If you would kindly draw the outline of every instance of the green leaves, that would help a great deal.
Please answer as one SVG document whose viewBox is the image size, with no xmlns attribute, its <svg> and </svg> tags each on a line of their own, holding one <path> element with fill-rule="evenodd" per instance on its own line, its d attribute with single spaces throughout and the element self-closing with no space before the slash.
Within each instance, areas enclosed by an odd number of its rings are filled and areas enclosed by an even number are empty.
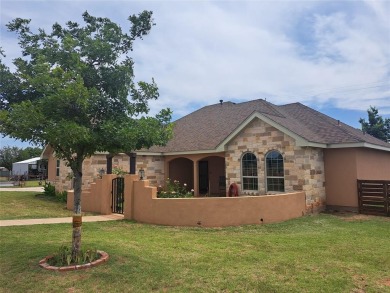
<svg viewBox="0 0 390 293">
<path fill-rule="evenodd" d="M 131 39 L 134 40 L 138 37 L 142 39 L 143 36 L 148 34 L 151 29 L 152 26 L 156 24 L 153 23 L 152 14 L 154 14 L 150 11 L 144 11 L 141 13 L 137 15 L 139 16 L 133 15 L 131 16 L 127 19 L 133 23 L 130 31 L 131 33 Z"/>
<path fill-rule="evenodd" d="M 359 120 L 359 124 L 360 122 L 362 126 L 362 130 L 375 137 L 384 141 L 390 141 L 390 119 L 383 119 L 378 113 L 378 109 L 375 107 L 369 106 L 371 107 L 367 110 L 368 116 L 368 123 L 365 119 L 361 118 Z"/>
<path fill-rule="evenodd" d="M 159 95 L 157 86 L 153 79 L 151 83 L 141 81 L 135 84 L 134 79 L 133 60 L 127 55 L 132 49 L 133 41 L 148 34 L 153 25 L 152 12 L 144 11 L 137 15 L 133 15 L 128 18 L 130 25 L 129 33 L 124 33 L 119 25 L 106 18 L 92 16 L 87 11 L 83 15 L 84 24 L 68 21 L 64 27 L 56 22 L 48 33 L 40 29 L 35 33 L 30 30 L 30 20 L 17 18 L 6 26 L 18 35 L 24 56 L 15 60 L 16 71 L 12 74 L 6 66 L 0 63 L 1 78 L 7 82 L 1 84 L 1 96 L 0 129 L 6 135 L 35 143 L 51 145 L 59 157 L 67 160 L 70 166 L 80 169 L 79 163 L 86 157 L 97 151 L 120 152 L 128 152 L 146 147 L 166 144 L 172 133 L 170 122 L 172 112 L 168 109 L 164 109 L 155 117 L 144 116 L 149 113 L 149 101 L 157 99 Z"/>
<path fill-rule="evenodd" d="M 34 157 L 38 157 L 42 153 L 42 149 L 40 148 L 36 148 L 28 147 L 24 149 L 16 147 L 4 146 L 0 149 L 0 166 L 5 167 L 9 170 L 12 170 L 12 163 L 29 159 Z"/>
</svg>

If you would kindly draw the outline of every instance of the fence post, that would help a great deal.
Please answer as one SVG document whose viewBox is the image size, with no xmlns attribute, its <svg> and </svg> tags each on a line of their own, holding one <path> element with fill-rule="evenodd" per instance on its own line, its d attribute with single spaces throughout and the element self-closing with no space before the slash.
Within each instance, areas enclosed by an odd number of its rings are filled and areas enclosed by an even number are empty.
<svg viewBox="0 0 390 293">
<path fill-rule="evenodd" d="M 386 211 L 387 216 L 390 216 L 390 189 L 389 191 L 390 182 L 386 182 L 386 180 L 383 184 L 384 192 L 385 205 Z"/>
<path fill-rule="evenodd" d="M 361 180 L 357 180 L 357 184 L 358 196 L 358 210 L 359 214 L 362 213 L 362 208 L 361 210 L 362 205 L 361 196 Z"/>
</svg>

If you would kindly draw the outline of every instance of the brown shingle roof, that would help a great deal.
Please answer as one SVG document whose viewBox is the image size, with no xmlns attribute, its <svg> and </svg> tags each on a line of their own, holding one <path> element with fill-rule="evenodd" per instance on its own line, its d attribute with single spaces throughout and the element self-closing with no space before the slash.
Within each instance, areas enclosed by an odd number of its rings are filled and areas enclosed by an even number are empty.
<svg viewBox="0 0 390 293">
<path fill-rule="evenodd" d="M 216 104 L 204 107 L 176 121 L 174 128 L 174 135 L 171 141 L 164 147 L 152 147 L 147 151 L 154 152 L 186 152 L 208 150 L 214 150 L 249 117 L 254 113 L 259 113 L 290 131 L 310 142 L 316 143 L 327 144 L 361 143 L 364 142 L 384 147 L 390 148 L 390 144 L 384 142 L 369 135 L 365 135 L 359 130 L 349 126 L 321 113 L 299 103 L 278 106 L 261 99 L 240 103 L 225 102 L 222 104 Z"/>
</svg>

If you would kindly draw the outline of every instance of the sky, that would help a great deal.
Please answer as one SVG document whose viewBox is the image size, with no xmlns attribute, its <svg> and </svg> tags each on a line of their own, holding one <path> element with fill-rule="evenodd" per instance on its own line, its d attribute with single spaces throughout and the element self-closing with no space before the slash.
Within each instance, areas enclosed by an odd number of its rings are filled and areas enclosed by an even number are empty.
<svg viewBox="0 0 390 293">
<path fill-rule="evenodd" d="M 7 31 L 5 25 L 16 17 L 32 19 L 30 25 L 33 29 L 43 28 L 49 31 L 55 21 L 63 25 L 70 20 L 82 23 L 82 12 L 87 11 L 94 16 L 107 17 L 119 24 L 126 31 L 129 27 L 128 17 L 144 10 L 151 10 L 156 24 L 144 39 L 135 41 L 133 51 L 130 55 L 135 62 L 135 80 L 151 81 L 153 77 L 159 88 L 160 98 L 150 104 L 152 114 L 168 106 L 173 112 L 175 120 L 204 106 L 219 103 L 219 100 L 241 102 L 257 99 L 264 99 L 276 105 L 299 102 L 352 126 L 360 129 L 359 118 L 367 118 L 367 109 L 371 106 L 377 107 L 382 117 L 390 119 L 390 1 L 354 0 L 335 1 L 317 0 L 298 1 L 292 0 L 258 1 L 144 1 L 76 1 L 0 0 L 0 43 L 6 54 L 4 62 L 13 68 L 12 59 L 21 56 L 16 35 Z M 0 146 L 9 145 L 24 147 L 29 145 L 9 138 L 0 138 Z"/>
</svg>

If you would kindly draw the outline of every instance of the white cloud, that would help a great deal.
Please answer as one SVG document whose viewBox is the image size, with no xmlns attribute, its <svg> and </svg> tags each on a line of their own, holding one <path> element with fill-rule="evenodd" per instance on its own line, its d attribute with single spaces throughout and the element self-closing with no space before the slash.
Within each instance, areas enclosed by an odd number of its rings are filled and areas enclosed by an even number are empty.
<svg viewBox="0 0 390 293">
<path fill-rule="evenodd" d="M 134 54 L 136 79 L 149 81 L 154 77 L 160 89 L 160 100 L 152 105 L 152 112 L 169 105 L 178 116 L 194 111 L 194 107 L 215 103 L 220 99 L 237 101 L 260 98 L 267 98 L 275 103 L 304 102 L 309 105 L 328 104 L 347 109 L 365 110 L 371 105 L 377 106 L 382 114 L 390 114 L 389 76 L 390 72 L 390 25 L 388 20 L 390 13 L 390 2 L 380 1 L 293 1 L 239 1 L 89 1 L 68 1 L 44 2 L 34 1 L 18 2 L 4 0 L 1 11 L 2 25 L 14 17 L 30 17 L 36 26 L 48 26 L 57 21 L 63 23 L 67 20 L 80 20 L 82 12 L 88 10 L 92 15 L 106 16 L 126 27 L 128 15 L 147 9 L 153 11 L 156 25 L 143 41 L 135 41 Z M 5 49 L 12 52 L 16 51 L 17 41 L 2 31 L 2 37 L 6 42 Z"/>
</svg>

